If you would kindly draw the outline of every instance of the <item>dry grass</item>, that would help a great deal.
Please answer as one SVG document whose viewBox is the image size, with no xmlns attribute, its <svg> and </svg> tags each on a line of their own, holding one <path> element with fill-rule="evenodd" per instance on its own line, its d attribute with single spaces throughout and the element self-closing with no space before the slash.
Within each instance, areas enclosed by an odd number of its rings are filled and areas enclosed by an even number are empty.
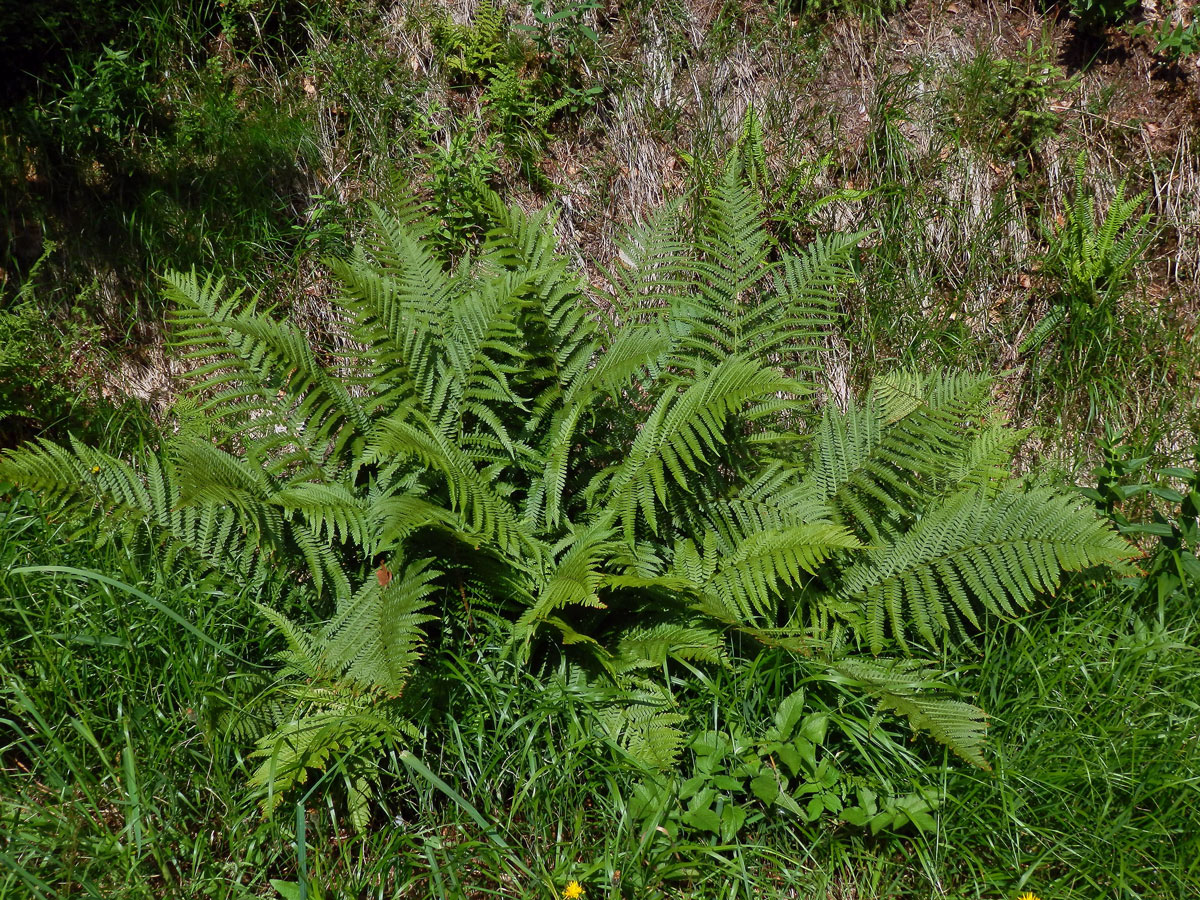
<svg viewBox="0 0 1200 900">
<path fill-rule="evenodd" d="M 808 173 L 794 194 L 800 231 L 871 228 L 862 288 L 845 301 L 850 327 L 837 338 L 840 363 L 828 376 L 830 393 L 839 398 L 887 360 L 945 362 L 1010 370 L 1012 413 L 1023 421 L 1046 423 L 1064 401 L 1028 389 L 1040 370 L 1017 349 L 1048 308 L 1051 287 L 1038 274 L 1043 224 L 1061 220 L 1071 197 L 1075 156 L 1085 150 L 1089 183 L 1103 202 L 1122 178 L 1147 191 L 1159 236 L 1138 271 L 1139 288 L 1127 301 L 1178 332 L 1177 346 L 1193 348 L 1200 294 L 1200 72 L 1167 72 L 1137 42 L 1117 37 L 1089 65 L 1067 20 L 1048 17 L 1032 4 L 916 1 L 874 26 L 846 14 L 816 26 L 791 14 L 777 19 L 769 4 L 674 1 L 592 8 L 585 21 L 604 35 L 603 79 L 612 89 L 594 109 L 560 120 L 538 166 L 547 181 L 535 188 L 507 161 L 496 187 L 526 208 L 553 204 L 562 248 L 604 294 L 603 269 L 615 259 L 618 238 L 696 181 L 691 161 L 708 170 L 727 152 L 752 106 L 761 118 L 770 173 L 780 185 L 801 169 Z M 480 89 L 452 90 L 440 65 L 432 31 L 439 20 L 472 21 L 476 0 L 416 0 L 382 4 L 372 14 L 366 53 L 397 63 L 388 91 L 414 90 L 414 127 L 373 135 L 347 133 L 345 122 L 369 122 L 377 96 L 335 96 L 319 67 L 295 73 L 245 73 L 260 89 L 299 98 L 310 114 L 316 158 L 297 196 L 320 194 L 349 209 L 364 198 L 390 199 L 397 169 L 421 189 L 423 137 L 445 147 L 458 129 L 485 129 Z M 983 48 L 1012 59 L 1029 43 L 1048 42 L 1075 83 L 1051 102 L 1056 129 L 1037 149 L 1032 178 L 963 137 L 953 96 L 957 74 Z M 137 352 L 115 347 L 121 360 L 107 388 L 164 405 L 169 402 L 169 364 L 156 328 L 136 328 Z M 331 329 L 325 315 L 330 286 L 318 257 L 301 255 L 275 271 L 271 291 L 311 330 Z M 1163 391 L 1161 372 L 1143 385 L 1132 381 L 1122 416 L 1164 416 L 1149 394 Z M 129 308 L 117 281 L 96 270 L 105 309 Z M 1164 422 L 1168 445 L 1186 444 L 1193 412 L 1185 409 L 1176 422 Z M 804 211 L 805 204 L 846 189 L 869 193 Z M 506 4 L 512 23 L 534 24 L 528 4 Z M 333 37 L 314 34 L 311 58 L 319 61 Z M 1149 10 L 1152 16 L 1178 17 L 1182 5 Z M 1183 397 L 1189 388 L 1175 372 L 1171 388 Z M 296 215 L 302 223 L 315 209 L 301 202 Z"/>
</svg>

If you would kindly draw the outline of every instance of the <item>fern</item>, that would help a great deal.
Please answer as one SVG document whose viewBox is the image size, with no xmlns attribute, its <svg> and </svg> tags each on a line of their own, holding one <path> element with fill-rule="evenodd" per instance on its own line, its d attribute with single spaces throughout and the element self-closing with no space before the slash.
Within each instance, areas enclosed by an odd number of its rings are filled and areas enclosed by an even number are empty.
<svg viewBox="0 0 1200 900">
<path fill-rule="evenodd" d="M 598 735 L 645 767 L 669 767 L 685 743 L 686 718 L 672 698 L 678 669 L 734 665 L 750 640 L 828 661 L 843 678 L 975 764 L 982 763 L 982 713 L 946 695 L 920 654 L 949 655 L 955 642 L 1041 601 L 1071 572 L 1125 560 L 1131 548 L 1066 493 L 1050 486 L 1026 487 L 1010 473 L 1010 456 L 1023 437 L 992 408 L 989 378 L 951 373 L 883 375 L 844 408 L 815 409 L 813 379 L 862 235 L 827 235 L 795 253 L 777 245 L 763 227 L 763 206 L 751 182 L 763 165 L 750 146 L 745 166 L 736 155 L 689 219 L 673 204 L 627 242 L 611 272 L 613 318 L 593 316 L 583 281 L 555 250 L 549 212 L 528 216 L 490 196 L 482 206 L 491 223 L 475 254 L 450 263 L 437 252 L 433 229 L 416 210 L 372 211 L 373 235 L 333 270 L 343 288 L 333 307 L 338 349 L 321 348 L 220 281 L 175 273 L 167 279 L 174 343 L 189 367 L 172 432 L 157 450 L 127 462 L 79 444 L 33 444 L 0 456 L 0 475 L 129 539 L 264 591 L 264 614 L 287 642 L 280 685 L 264 702 L 256 783 L 273 803 L 317 772 L 341 772 L 354 822 L 364 822 L 381 754 L 414 734 L 409 689 L 431 621 L 446 642 L 485 623 L 505 628 L 514 662 L 542 674 L 565 667 L 608 691 L 594 718 Z M 855 644 L 906 658 L 892 662 L 846 656 Z M 315 609 L 318 621 L 294 622 L 283 609 Z"/>
<path fill-rule="evenodd" d="M 907 629 L 913 628 L 932 645 L 936 642 L 935 632 L 949 630 L 953 616 L 979 627 L 975 604 L 995 615 L 1014 616 L 1018 607 L 1028 609 L 1038 595 L 1054 591 L 1061 582 L 1061 572 L 1119 563 L 1130 555 L 1127 543 L 1081 508 L 1083 504 L 1046 488 L 1027 491 L 1016 485 L 1008 485 L 993 497 L 978 489 L 965 490 L 934 506 L 913 528 L 892 544 L 867 551 L 865 557 L 844 572 L 841 594 L 862 607 L 872 651 L 881 652 L 887 628 L 903 646 Z"/>
<path fill-rule="evenodd" d="M 284 795 L 308 780 L 310 770 L 325 771 L 335 763 L 345 767 L 350 787 L 348 798 L 351 821 L 359 828 L 366 826 L 370 800 L 379 780 L 370 760 L 386 747 L 416 736 L 415 728 L 395 707 L 417 658 L 423 624 L 435 618 L 422 612 L 435 590 L 438 573 L 424 560 L 403 564 L 396 576 L 372 579 L 343 603 L 336 616 L 319 634 L 313 634 L 268 607 L 259 609 L 285 636 L 289 647 L 280 657 L 292 679 L 284 681 L 282 692 L 293 701 L 292 712 L 258 739 L 255 755 L 263 760 L 251 778 L 251 784 L 265 793 L 264 809 L 272 810 Z M 268 695 L 257 703 L 279 709 L 277 697 Z"/>
<path fill-rule="evenodd" d="M 1144 247 L 1145 232 L 1151 216 L 1147 211 L 1137 218 L 1137 211 L 1147 196 L 1145 192 L 1129 198 L 1125 198 L 1126 182 L 1121 182 L 1101 221 L 1097 223 L 1095 200 L 1085 187 L 1086 157 L 1082 152 L 1076 160 L 1074 198 L 1064 227 L 1056 237 L 1052 255 L 1062 266 L 1067 279 L 1067 291 L 1091 306 L 1123 288 Z"/>
<path fill-rule="evenodd" d="M 831 666 L 832 673 L 876 698 L 881 709 L 894 711 L 906 717 L 914 730 L 925 731 L 965 760 L 981 768 L 991 769 L 983 754 L 986 731 L 986 716 L 980 709 L 964 702 L 937 695 L 943 688 L 935 669 L 916 660 L 872 659 L 845 657 Z"/>
<path fill-rule="evenodd" d="M 1101 220 L 1097 221 L 1096 200 L 1085 186 L 1086 154 L 1082 152 L 1077 157 L 1074 180 L 1074 197 L 1062 228 L 1045 234 L 1051 247 L 1043 260 L 1043 271 L 1059 280 L 1059 289 L 1053 306 L 1034 326 L 1019 347 L 1024 352 L 1037 349 L 1067 320 L 1073 332 L 1086 333 L 1098 327 L 1110 327 L 1114 307 L 1129 286 L 1135 267 L 1152 239 L 1146 230 L 1152 217 L 1149 212 L 1137 214 L 1147 195 L 1145 191 L 1133 197 L 1125 197 L 1127 182 L 1122 180 Z"/>
</svg>

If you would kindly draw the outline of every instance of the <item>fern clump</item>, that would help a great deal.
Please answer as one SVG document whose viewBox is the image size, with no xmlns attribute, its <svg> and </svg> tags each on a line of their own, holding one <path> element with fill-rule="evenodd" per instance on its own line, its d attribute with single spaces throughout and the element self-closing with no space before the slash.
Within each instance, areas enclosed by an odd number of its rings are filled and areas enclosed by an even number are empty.
<svg viewBox="0 0 1200 900">
<path fill-rule="evenodd" d="M 1120 182 L 1107 209 L 1099 217 L 1095 199 L 1085 186 L 1086 154 L 1080 153 L 1076 160 L 1074 176 L 1074 198 L 1060 229 L 1045 234 L 1050 248 L 1043 260 L 1043 271 L 1060 284 L 1050 309 L 1034 326 L 1021 345 L 1022 350 L 1037 349 L 1066 321 L 1065 344 L 1073 349 L 1090 345 L 1108 346 L 1118 315 L 1118 304 L 1131 285 L 1134 270 L 1153 236 L 1147 232 L 1151 219 L 1150 212 L 1138 213 L 1147 196 L 1145 192 L 1126 198 L 1127 181 Z"/>
<path fill-rule="evenodd" d="M 675 204 L 628 242 L 611 277 L 610 317 L 593 315 L 585 283 L 555 251 L 549 212 L 528 216 L 491 199 L 492 227 L 476 253 L 451 264 L 435 251 L 434 227 L 416 211 L 374 212 L 374 238 L 333 269 L 343 289 L 334 309 L 347 340 L 321 347 L 219 281 L 178 273 L 167 278 L 175 344 L 188 368 L 174 424 L 157 452 L 125 462 L 78 443 L 31 445 L 4 456 L 0 477 L 44 492 L 170 554 L 184 553 L 251 587 L 274 587 L 264 613 L 287 638 L 285 686 L 293 704 L 260 741 L 257 782 L 274 797 L 336 759 L 362 760 L 411 735 L 414 701 L 405 694 L 426 637 L 501 627 L 514 660 L 535 671 L 567 664 L 625 698 L 596 713 L 597 734 L 649 768 L 670 767 L 684 744 L 686 719 L 666 678 L 673 666 L 728 667 L 747 638 L 792 654 L 795 664 L 862 691 L 975 764 L 985 765 L 981 711 L 936 689 L 924 663 L 1057 588 L 1063 573 L 1120 562 L 1131 549 L 1073 494 L 1013 477 L 1008 462 L 1023 433 L 1006 427 L 984 376 L 900 372 L 884 376 L 844 409 L 819 401 L 825 332 L 835 325 L 837 291 L 850 280 L 860 235 L 832 235 L 794 253 L 776 246 L 764 228 L 761 204 L 735 159 L 692 217 Z M 363 820 L 372 769 L 346 763 L 353 813 Z M 329 621 L 301 626 L 282 613 L 303 606 L 328 610 Z"/>
</svg>

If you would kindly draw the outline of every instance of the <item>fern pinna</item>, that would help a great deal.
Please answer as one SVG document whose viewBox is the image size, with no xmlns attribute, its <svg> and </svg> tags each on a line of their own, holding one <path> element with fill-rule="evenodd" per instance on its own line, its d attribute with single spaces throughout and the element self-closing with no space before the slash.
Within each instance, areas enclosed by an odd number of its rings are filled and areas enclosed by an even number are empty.
<svg viewBox="0 0 1200 900">
<path fill-rule="evenodd" d="M 551 217 L 491 203 L 492 229 L 476 253 L 451 265 L 437 255 L 419 214 L 374 212 L 373 239 L 333 269 L 343 288 L 333 308 L 340 342 L 319 346 L 220 281 L 176 273 L 168 278 L 175 343 L 190 369 L 161 451 L 128 463 L 78 444 L 28 446 L 4 457 L 0 476 L 83 508 L 172 553 L 186 552 L 250 584 L 280 584 L 268 572 L 291 572 L 289 593 L 332 604 L 325 626 L 301 627 L 266 605 L 263 613 L 283 632 L 295 711 L 260 741 L 258 782 L 275 797 L 346 749 L 379 747 L 406 734 L 404 691 L 429 622 L 460 617 L 469 598 L 473 616 L 508 629 L 510 651 L 527 666 L 554 666 L 565 656 L 629 698 L 597 715 L 599 733 L 644 763 L 668 767 L 683 744 L 683 720 L 662 677 L 673 659 L 709 666 L 729 665 L 732 632 L 794 652 L 797 665 L 814 667 L 866 693 L 981 766 L 983 715 L 970 705 L 913 686 L 912 661 L 988 627 L 987 615 L 1008 616 L 1056 588 L 1064 572 L 1120 562 L 1131 550 L 1070 492 L 1013 478 L 1008 461 L 1021 438 L 991 405 L 989 379 L 970 375 L 896 373 L 880 378 L 846 408 L 817 403 L 824 333 L 835 324 L 836 292 L 851 278 L 860 235 L 833 235 L 793 253 L 775 246 L 762 226 L 762 208 L 735 160 L 689 219 L 681 205 L 666 208 L 623 247 L 601 315 L 554 246 Z M 370 772 L 349 772 L 355 816 L 364 817 Z"/>
</svg>

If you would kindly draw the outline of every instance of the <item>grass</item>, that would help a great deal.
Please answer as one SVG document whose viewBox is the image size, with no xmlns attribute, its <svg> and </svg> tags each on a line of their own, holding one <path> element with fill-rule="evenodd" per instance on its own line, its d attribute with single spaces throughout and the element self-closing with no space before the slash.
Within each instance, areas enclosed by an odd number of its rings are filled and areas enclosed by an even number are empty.
<svg viewBox="0 0 1200 900">
<path fill-rule="evenodd" d="M 846 830 L 771 819 L 730 843 L 689 833 L 670 838 L 636 813 L 637 784 L 646 776 L 598 738 L 586 715 L 602 698 L 552 675 L 541 679 L 513 667 L 483 630 L 467 654 L 446 652 L 413 765 L 393 755 L 381 762 L 397 786 L 365 835 L 349 833 L 339 813 L 336 771 L 312 784 L 304 802 L 305 875 L 316 896 L 547 897 L 574 878 L 599 897 L 901 896 L 995 897 L 1030 889 L 1045 897 L 1180 897 L 1199 884 L 1200 680 L 1194 609 L 1135 601 L 1122 590 L 1075 587 L 1051 610 L 993 631 L 962 678 L 992 715 L 992 773 L 917 764 L 911 777 L 941 786 L 946 796 L 936 831 L 874 838 Z M 243 597 L 87 540 L 65 541 L 64 526 L 48 524 L 24 496 L 9 501 L 0 520 L 1 597 L 5 791 L 0 799 L 0 852 L 6 864 L 0 896 L 261 897 L 269 878 L 295 882 L 300 876 L 291 806 L 263 822 L 246 787 L 246 744 L 220 715 L 249 701 L 268 681 L 270 640 Z M 762 721 L 783 671 L 767 660 L 739 677 L 680 688 L 694 694 L 696 716 Z"/>
<path fill-rule="evenodd" d="M 962 857 L 950 872 L 963 865 L 981 887 L 1032 889 L 1044 896 L 1178 897 L 1195 889 L 1200 851 L 1196 829 L 1200 795 L 1200 750 L 1195 739 L 1200 692 L 1195 610 L 1180 604 L 1138 605 L 1114 592 L 1099 592 L 1017 625 L 1015 635 L 988 643 L 980 667 L 980 700 L 994 715 L 995 778 L 981 778 L 965 772 L 952 773 L 946 787 L 955 805 L 943 821 L 945 846 Z"/>
<path fill-rule="evenodd" d="M 261 666 L 245 667 L 241 653 L 255 652 L 249 598 L 233 598 L 182 571 L 157 571 L 127 554 L 67 536 L 65 524 L 49 525 L 37 509 L 19 497 L 6 501 L 0 526 L 4 645 L 0 663 L 6 736 L 0 749 L 5 774 L 0 841 L 6 864 L 0 895 L 44 897 L 63 896 L 245 896 L 234 887 L 244 879 L 254 884 L 284 849 L 278 828 L 246 814 L 243 783 L 231 744 L 213 741 L 219 731 L 199 727 L 219 704 L 243 701 L 266 674 Z M 51 556 L 45 548 L 64 548 Z"/>
</svg>

